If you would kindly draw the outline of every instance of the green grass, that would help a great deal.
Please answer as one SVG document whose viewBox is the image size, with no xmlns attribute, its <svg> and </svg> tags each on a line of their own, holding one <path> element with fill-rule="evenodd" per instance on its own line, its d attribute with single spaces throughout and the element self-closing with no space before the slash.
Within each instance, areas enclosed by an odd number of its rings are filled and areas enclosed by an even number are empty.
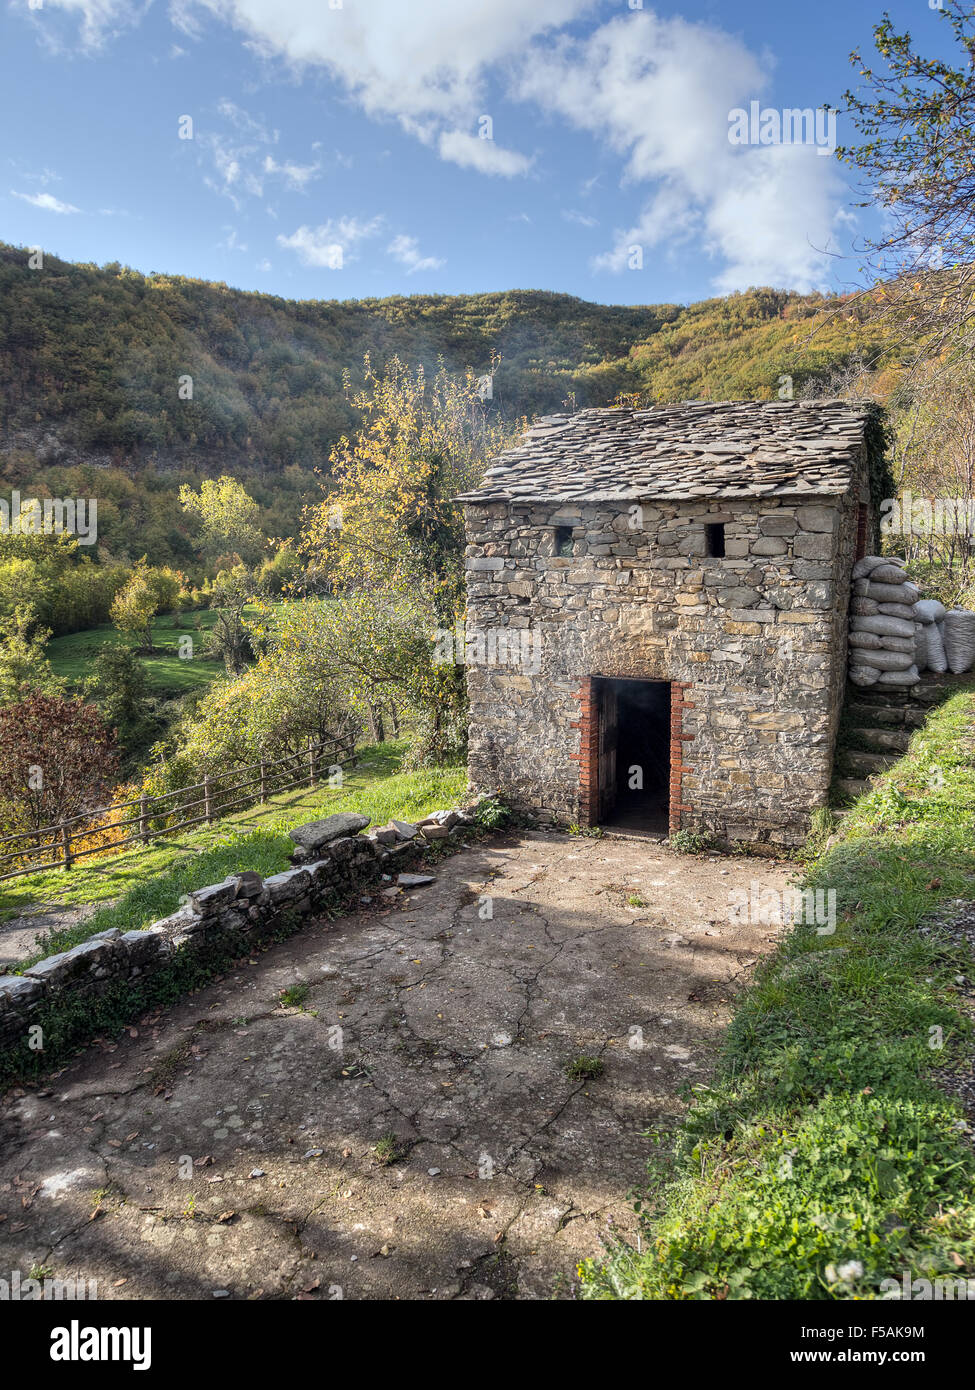
<svg viewBox="0 0 975 1390">
<path fill-rule="evenodd" d="M 0 896 L 0 913 L 8 919 L 37 902 L 68 905 L 104 903 L 89 920 L 45 937 L 45 949 L 30 958 L 31 962 L 50 952 L 65 950 L 105 928 L 138 929 L 176 910 L 182 895 L 247 868 L 268 875 L 286 868 L 293 845 L 286 832 L 296 825 L 340 811 L 360 811 L 378 826 L 392 818 L 417 819 L 462 800 L 467 787 L 464 767 L 429 768 L 411 772 L 399 771 L 405 743 L 386 743 L 361 750 L 358 766 L 346 770 L 343 789 L 296 789 L 229 817 L 210 827 L 196 827 L 182 836 L 171 836 L 117 857 L 78 863 L 70 872 L 56 871 L 9 880 Z"/>
<path fill-rule="evenodd" d="M 148 675 L 151 693 L 155 695 L 175 696 L 207 685 L 225 673 L 224 663 L 195 656 L 191 659 L 180 659 L 178 652 L 179 639 L 187 634 L 193 637 L 195 648 L 201 649 L 206 634 L 215 622 L 216 615 L 208 610 L 184 615 L 177 628 L 171 615 L 161 615 L 153 623 L 153 644 L 158 650 L 141 658 Z M 108 646 L 138 646 L 134 638 L 123 634 L 109 624 L 51 639 L 46 650 L 54 673 L 68 681 L 73 689 L 93 674 L 94 660 Z"/>
<path fill-rule="evenodd" d="M 224 661 L 206 659 L 201 654 L 185 660 L 179 656 L 180 638 L 192 636 L 195 650 L 201 651 L 206 637 L 216 620 L 216 612 L 207 609 L 183 614 L 177 623 L 172 614 L 159 616 L 153 623 L 153 653 L 141 658 L 148 675 L 152 695 L 174 697 L 208 685 L 225 674 Z M 55 674 L 77 687 L 92 674 L 95 659 L 106 646 L 138 645 L 133 637 L 121 634 L 112 624 L 98 627 L 52 639 L 46 650 Z M 245 611 L 246 618 L 257 618 L 259 609 L 250 604 Z"/>
<path fill-rule="evenodd" d="M 850 809 L 839 843 L 807 864 L 805 886 L 837 892 L 836 934 L 818 936 L 815 926 L 796 926 L 762 967 L 735 1014 L 712 1086 L 695 1088 L 685 1120 L 675 1133 L 653 1135 L 660 1151 L 637 1207 L 644 1224 L 640 1250 L 616 1245 L 605 1260 L 580 1266 L 580 1296 L 597 1299 L 875 1299 L 886 1278 L 955 1277 L 975 1269 L 975 1160 L 960 1106 L 935 1084 L 934 1069 L 970 1068 L 973 1043 L 957 980 L 973 974 L 971 951 L 937 926 L 922 934 L 918 923 L 947 899 L 975 900 L 975 695 L 965 692 L 951 697 L 913 738 L 908 754 Z"/>
</svg>

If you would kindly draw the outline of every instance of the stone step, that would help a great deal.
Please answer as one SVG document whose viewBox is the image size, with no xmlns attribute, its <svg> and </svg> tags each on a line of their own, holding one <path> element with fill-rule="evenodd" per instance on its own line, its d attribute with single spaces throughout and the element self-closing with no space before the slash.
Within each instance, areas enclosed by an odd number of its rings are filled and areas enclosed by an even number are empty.
<svg viewBox="0 0 975 1390">
<path fill-rule="evenodd" d="M 906 705 L 895 707 L 880 704 L 868 704 L 858 701 L 849 701 L 844 708 L 848 717 L 862 727 L 903 727 L 914 728 L 923 726 L 930 714 L 930 709 Z"/>
<path fill-rule="evenodd" d="M 885 685 L 862 687 L 847 685 L 846 704 L 858 703 L 886 706 L 896 709 L 912 708 L 928 711 L 939 704 L 957 689 L 975 689 L 975 673 L 960 674 L 925 672 L 917 683 L 909 687 L 897 687 Z"/>
<path fill-rule="evenodd" d="M 843 749 L 843 763 L 855 773 L 859 773 L 866 777 L 886 770 L 894 765 L 898 760 L 898 755 L 863 751 L 855 749 Z"/>
<path fill-rule="evenodd" d="M 870 784 L 868 780 L 852 778 L 835 778 L 833 786 L 841 794 L 850 798 L 855 798 L 870 790 Z"/>
<path fill-rule="evenodd" d="M 859 726 L 849 728 L 848 733 L 854 740 L 866 745 L 868 749 L 880 752 L 891 752 L 902 753 L 907 751 L 911 737 L 911 730 L 904 728 L 882 728 Z"/>
</svg>

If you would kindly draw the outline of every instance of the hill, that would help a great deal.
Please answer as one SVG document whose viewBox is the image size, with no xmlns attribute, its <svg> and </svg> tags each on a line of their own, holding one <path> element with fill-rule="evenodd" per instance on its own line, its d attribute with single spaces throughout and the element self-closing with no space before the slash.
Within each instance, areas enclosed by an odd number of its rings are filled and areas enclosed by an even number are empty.
<svg viewBox="0 0 975 1390">
<path fill-rule="evenodd" d="M 7 486 L 43 487 L 50 495 L 98 495 L 100 540 L 114 557 L 148 552 L 152 561 L 190 564 L 193 545 L 175 500 L 178 483 L 227 472 L 243 478 L 264 509 L 269 534 L 291 533 L 303 503 L 316 490 L 311 471 L 326 464 L 331 445 L 356 422 L 344 389 L 343 374 L 358 382 L 365 352 L 379 365 L 395 353 L 406 360 L 486 373 L 499 355 L 492 407 L 512 419 L 576 405 L 610 405 L 621 393 L 651 400 L 774 396 L 780 375 L 793 375 L 797 389 L 860 353 L 873 360 L 880 347 L 825 298 L 759 290 L 693 305 L 607 306 L 553 293 L 522 290 L 459 296 L 419 295 L 355 301 L 291 301 L 194 279 L 138 273 L 120 265 L 71 264 L 45 254 L 43 269 L 31 270 L 25 249 L 0 244 L 0 465 Z"/>
</svg>

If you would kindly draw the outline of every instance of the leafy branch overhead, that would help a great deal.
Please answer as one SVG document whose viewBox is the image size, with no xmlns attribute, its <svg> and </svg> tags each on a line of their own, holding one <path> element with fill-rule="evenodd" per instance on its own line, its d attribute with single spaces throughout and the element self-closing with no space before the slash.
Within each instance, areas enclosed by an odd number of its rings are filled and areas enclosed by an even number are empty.
<svg viewBox="0 0 975 1390">
<path fill-rule="evenodd" d="M 862 206 L 879 206 L 885 215 L 884 232 L 863 248 L 877 278 L 867 297 L 889 322 L 895 323 L 915 356 L 958 361 L 970 354 L 975 338 L 975 108 L 975 13 L 967 0 L 946 0 L 938 6 L 939 38 L 949 38 L 955 49 L 952 59 L 922 54 L 909 31 L 898 32 L 888 13 L 873 30 L 878 63 L 870 65 L 858 49 L 850 55 L 860 81 L 845 93 L 846 111 L 860 137 L 859 143 L 840 146 L 836 152 L 862 179 Z"/>
</svg>

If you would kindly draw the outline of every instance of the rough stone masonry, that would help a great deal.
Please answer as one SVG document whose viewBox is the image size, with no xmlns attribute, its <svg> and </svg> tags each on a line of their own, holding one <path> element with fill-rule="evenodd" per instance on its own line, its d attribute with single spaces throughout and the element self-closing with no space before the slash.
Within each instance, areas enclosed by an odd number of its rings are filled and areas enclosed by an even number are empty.
<svg viewBox="0 0 975 1390">
<path fill-rule="evenodd" d="M 474 788 L 497 789 L 513 804 L 550 822 L 600 823 L 600 688 L 608 679 L 665 682 L 670 686 L 669 829 L 702 829 L 731 841 L 789 845 L 803 840 L 813 808 L 826 803 L 844 684 L 851 566 L 864 549 L 871 517 L 866 432 L 870 408 L 842 401 L 691 403 L 647 410 L 597 409 L 543 419 L 489 470 L 482 488 L 467 495 L 467 673 L 471 710 L 470 775 Z M 533 642 L 505 647 L 485 641 L 485 633 L 530 630 Z M 496 659 L 499 653 L 532 652 L 533 663 Z"/>
<path fill-rule="evenodd" d="M 265 878 L 253 870 L 232 874 L 219 883 L 192 890 L 178 911 L 145 927 L 122 933 L 117 927 L 101 932 L 67 951 L 44 958 L 18 975 L 0 974 L 0 1055 L 33 1045 L 29 1039 L 42 1018 L 87 1005 L 116 986 L 138 985 L 163 972 L 180 957 L 215 958 L 244 952 L 274 929 L 286 915 L 299 919 L 314 916 L 379 877 L 392 881 L 392 867 L 402 867 L 430 844 L 471 823 L 470 813 L 454 808 L 433 813 L 414 824 L 398 821 L 364 836 L 370 818 L 357 813 L 339 813 L 291 830 L 293 868 Z"/>
</svg>

